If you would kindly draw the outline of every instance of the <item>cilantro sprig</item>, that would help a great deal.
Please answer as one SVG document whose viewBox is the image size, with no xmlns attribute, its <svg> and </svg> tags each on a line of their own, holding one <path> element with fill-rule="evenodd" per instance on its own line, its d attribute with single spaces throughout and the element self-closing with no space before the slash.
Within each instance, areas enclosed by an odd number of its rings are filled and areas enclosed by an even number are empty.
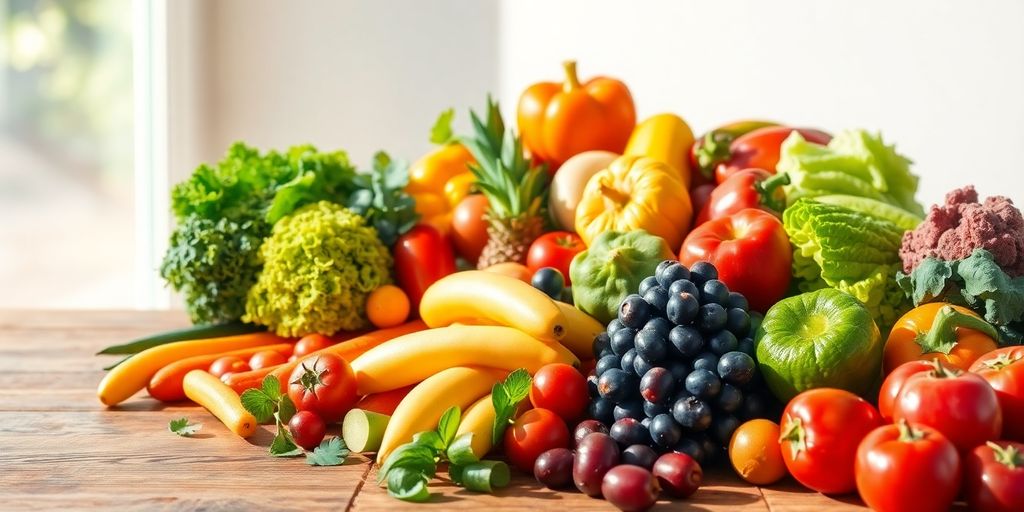
<svg viewBox="0 0 1024 512">
<path fill-rule="evenodd" d="M 333 466 L 343 464 L 350 452 L 343 440 L 339 437 L 331 437 L 333 438 L 323 440 L 319 446 L 314 449 L 312 453 L 306 453 L 306 459 L 308 464 L 314 466 Z"/>
<path fill-rule="evenodd" d="M 190 424 L 188 418 L 183 417 L 178 419 L 174 419 L 169 422 L 168 429 L 173 433 L 183 437 L 190 437 L 202 428 L 202 423 Z"/>
</svg>

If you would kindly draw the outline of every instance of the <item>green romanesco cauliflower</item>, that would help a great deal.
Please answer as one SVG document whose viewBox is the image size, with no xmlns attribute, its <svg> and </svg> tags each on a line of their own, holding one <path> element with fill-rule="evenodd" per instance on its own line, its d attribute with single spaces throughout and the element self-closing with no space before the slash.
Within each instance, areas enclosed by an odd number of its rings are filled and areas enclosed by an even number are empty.
<svg viewBox="0 0 1024 512">
<path fill-rule="evenodd" d="M 375 229 L 367 226 L 364 218 L 339 205 L 324 200 L 303 207 L 278 221 L 260 251 L 265 266 L 248 294 L 244 321 L 261 324 L 283 336 L 299 336 L 311 333 L 332 334 L 340 330 L 356 330 L 369 326 L 365 311 L 365 301 L 370 292 L 380 286 L 391 282 L 390 269 L 392 261 L 389 251 L 380 240 Z"/>
</svg>

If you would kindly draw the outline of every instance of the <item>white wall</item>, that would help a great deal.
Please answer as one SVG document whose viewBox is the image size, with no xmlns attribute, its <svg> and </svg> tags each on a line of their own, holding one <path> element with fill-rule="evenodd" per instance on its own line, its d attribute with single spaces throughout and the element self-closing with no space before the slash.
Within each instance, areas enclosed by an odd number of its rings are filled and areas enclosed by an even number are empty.
<svg viewBox="0 0 1024 512">
<path fill-rule="evenodd" d="M 205 102 L 207 130 L 200 156 L 216 159 L 231 141 L 241 139 L 269 148 L 307 141 L 347 149 L 357 162 L 366 163 L 373 151 L 384 146 L 411 160 L 427 148 L 426 133 L 436 113 L 447 106 L 480 106 L 487 91 L 498 91 L 506 113 L 512 114 L 520 90 L 533 81 L 559 78 L 562 59 L 578 58 L 582 75 L 602 73 L 622 78 L 631 87 L 641 116 L 665 110 L 680 113 L 699 133 L 723 122 L 750 116 L 838 130 L 848 126 L 880 130 L 914 161 L 922 182 L 919 200 L 937 202 L 947 190 L 970 181 L 985 194 L 1004 192 L 1024 202 L 1024 13 L 1024 2 L 1017 0 L 957 1 L 940 0 L 862 1 L 735 0 L 713 1 L 506 0 L 499 3 L 468 0 L 416 1 L 311 1 L 282 4 L 268 1 L 222 0 L 208 3 L 205 80 L 211 85 Z"/>
</svg>

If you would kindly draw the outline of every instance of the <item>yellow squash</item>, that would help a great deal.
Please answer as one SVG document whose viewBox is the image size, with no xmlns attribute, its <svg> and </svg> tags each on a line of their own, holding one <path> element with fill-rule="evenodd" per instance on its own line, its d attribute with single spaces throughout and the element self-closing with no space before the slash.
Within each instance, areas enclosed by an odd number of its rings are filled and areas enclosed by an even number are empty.
<svg viewBox="0 0 1024 512">
<path fill-rule="evenodd" d="M 675 114 L 663 113 L 652 116 L 636 126 L 633 131 L 623 154 L 629 156 L 646 156 L 666 163 L 676 170 L 687 189 L 689 189 L 691 174 L 689 153 L 695 139 L 691 129 L 684 120 Z"/>
<path fill-rule="evenodd" d="M 675 170 L 665 163 L 649 157 L 623 156 L 614 161 L 608 168 L 595 175 L 588 181 L 576 213 L 575 228 L 588 247 L 598 235 L 607 231 L 625 232 L 642 229 L 665 240 L 670 247 L 679 247 L 690 226 L 692 215 L 692 207 L 687 189 Z"/>
</svg>

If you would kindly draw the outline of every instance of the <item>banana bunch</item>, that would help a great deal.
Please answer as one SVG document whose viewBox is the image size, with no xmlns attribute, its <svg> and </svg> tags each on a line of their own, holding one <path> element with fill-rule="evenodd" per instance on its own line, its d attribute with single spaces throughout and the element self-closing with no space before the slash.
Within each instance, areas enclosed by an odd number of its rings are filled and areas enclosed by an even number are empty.
<svg viewBox="0 0 1024 512">
<path fill-rule="evenodd" d="M 592 358 L 592 341 L 603 329 L 599 322 L 570 305 L 554 301 L 542 292 L 517 279 L 500 274 L 478 271 L 464 271 L 442 278 L 425 291 L 420 304 L 420 316 L 430 329 L 395 338 L 369 350 L 351 362 L 361 396 L 415 385 L 395 410 L 385 430 L 376 461 L 381 465 L 393 449 L 412 440 L 413 434 L 435 428 L 443 412 L 452 405 L 464 411 L 459 433 L 474 432 L 473 451 L 482 458 L 490 448 L 490 430 L 495 416 L 489 393 L 494 385 L 515 369 L 524 368 L 532 374 L 549 363 L 562 363 L 579 366 L 581 358 Z"/>
</svg>

